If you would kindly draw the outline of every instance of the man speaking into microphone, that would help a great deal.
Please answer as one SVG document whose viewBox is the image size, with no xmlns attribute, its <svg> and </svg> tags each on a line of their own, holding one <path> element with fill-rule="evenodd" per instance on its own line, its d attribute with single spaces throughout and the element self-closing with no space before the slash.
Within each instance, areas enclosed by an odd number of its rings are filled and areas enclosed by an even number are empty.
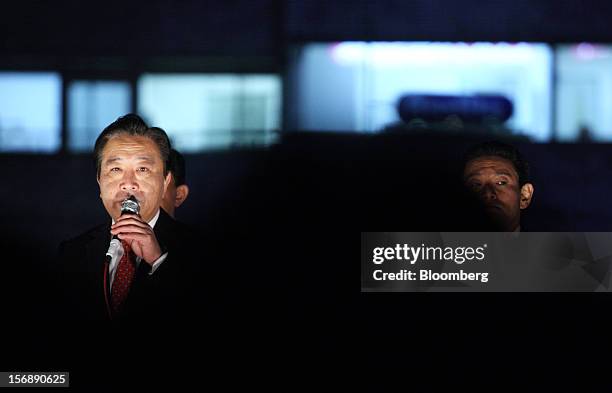
<svg viewBox="0 0 612 393">
<path fill-rule="evenodd" d="M 110 217 L 108 222 L 62 244 L 60 248 L 60 262 L 70 284 L 64 290 L 71 309 L 76 313 L 75 317 L 91 320 L 110 320 L 114 321 L 162 319 L 182 316 L 186 301 L 192 297 L 190 281 L 194 276 L 192 254 L 188 250 L 193 236 L 187 228 L 173 219 L 161 208 L 162 198 L 171 180 L 168 163 L 171 146 L 167 134 L 161 128 L 150 127 L 137 115 L 129 114 L 120 118 L 105 128 L 96 140 L 94 152 L 100 196 L 105 209 Z M 126 209 L 126 201 L 133 207 Z"/>
</svg>

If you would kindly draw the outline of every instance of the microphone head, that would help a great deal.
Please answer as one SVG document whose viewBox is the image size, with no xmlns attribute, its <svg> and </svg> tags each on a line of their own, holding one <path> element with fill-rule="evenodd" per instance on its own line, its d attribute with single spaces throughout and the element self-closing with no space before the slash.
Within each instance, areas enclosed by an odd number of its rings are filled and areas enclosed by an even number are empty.
<svg viewBox="0 0 612 393">
<path fill-rule="evenodd" d="M 139 210 L 140 208 L 138 200 L 132 195 L 131 195 L 123 201 L 121 205 L 121 215 L 126 214 L 132 214 L 139 215 Z"/>
</svg>

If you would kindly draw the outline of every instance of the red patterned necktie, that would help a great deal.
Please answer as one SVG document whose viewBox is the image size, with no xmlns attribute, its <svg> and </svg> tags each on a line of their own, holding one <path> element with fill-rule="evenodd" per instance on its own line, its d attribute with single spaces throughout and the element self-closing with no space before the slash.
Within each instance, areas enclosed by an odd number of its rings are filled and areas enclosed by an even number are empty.
<svg viewBox="0 0 612 393">
<path fill-rule="evenodd" d="M 122 240 L 123 250 L 123 255 L 116 269 L 111 291 L 111 305 L 113 314 L 115 315 L 120 311 L 122 306 L 128 295 L 131 284 L 133 280 L 136 269 L 134 255 L 128 243 Z"/>
</svg>

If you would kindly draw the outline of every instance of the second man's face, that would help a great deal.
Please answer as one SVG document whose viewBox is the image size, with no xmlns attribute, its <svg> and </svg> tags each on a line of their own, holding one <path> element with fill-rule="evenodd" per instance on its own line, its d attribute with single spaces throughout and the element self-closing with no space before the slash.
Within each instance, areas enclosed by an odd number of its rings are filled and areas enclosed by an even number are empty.
<svg viewBox="0 0 612 393">
<path fill-rule="evenodd" d="M 501 231 L 516 231 L 520 225 L 520 210 L 526 208 L 529 204 L 533 190 L 529 183 L 522 187 L 519 183 L 519 177 L 511 161 L 500 157 L 489 156 L 477 158 L 468 162 L 464 170 L 464 183 L 469 191 L 478 197 L 481 202 L 486 213 Z"/>
<path fill-rule="evenodd" d="M 122 200 L 133 194 L 140 203 L 140 217 L 147 222 L 153 218 L 160 206 L 162 198 L 170 180 L 170 176 L 164 176 L 163 164 L 159 148 L 151 139 L 141 136 L 119 135 L 109 139 L 102 152 L 100 175 L 98 181 L 100 188 L 100 196 L 107 211 L 112 218 L 116 220 L 120 216 Z"/>
</svg>

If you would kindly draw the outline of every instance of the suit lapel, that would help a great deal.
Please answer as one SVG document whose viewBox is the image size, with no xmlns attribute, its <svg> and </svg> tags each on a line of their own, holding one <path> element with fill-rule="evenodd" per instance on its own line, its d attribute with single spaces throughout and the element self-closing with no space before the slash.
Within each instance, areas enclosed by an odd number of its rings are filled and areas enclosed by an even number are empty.
<svg viewBox="0 0 612 393">
<path fill-rule="evenodd" d="M 106 303 L 108 295 L 108 285 L 107 280 L 105 280 L 107 269 L 105 261 L 105 254 L 111 238 L 110 231 L 110 220 L 107 224 L 94 233 L 86 245 L 86 260 L 88 264 L 88 270 L 93 287 L 96 288 L 96 304 L 100 304 L 104 309 L 104 313 L 108 314 Z"/>
<path fill-rule="evenodd" d="M 110 230 L 110 224 L 107 224 L 94 233 L 89 241 L 86 246 L 87 252 L 87 256 L 88 260 L 93 262 L 97 259 L 99 261 L 98 266 L 102 265 L 104 261 L 104 257 L 111 239 Z"/>
<path fill-rule="evenodd" d="M 172 229 L 174 221 L 161 207 L 160 210 L 160 214 L 157 222 L 154 228 L 154 231 L 159 244 L 164 249 L 172 248 L 172 240 L 174 236 Z"/>
</svg>

